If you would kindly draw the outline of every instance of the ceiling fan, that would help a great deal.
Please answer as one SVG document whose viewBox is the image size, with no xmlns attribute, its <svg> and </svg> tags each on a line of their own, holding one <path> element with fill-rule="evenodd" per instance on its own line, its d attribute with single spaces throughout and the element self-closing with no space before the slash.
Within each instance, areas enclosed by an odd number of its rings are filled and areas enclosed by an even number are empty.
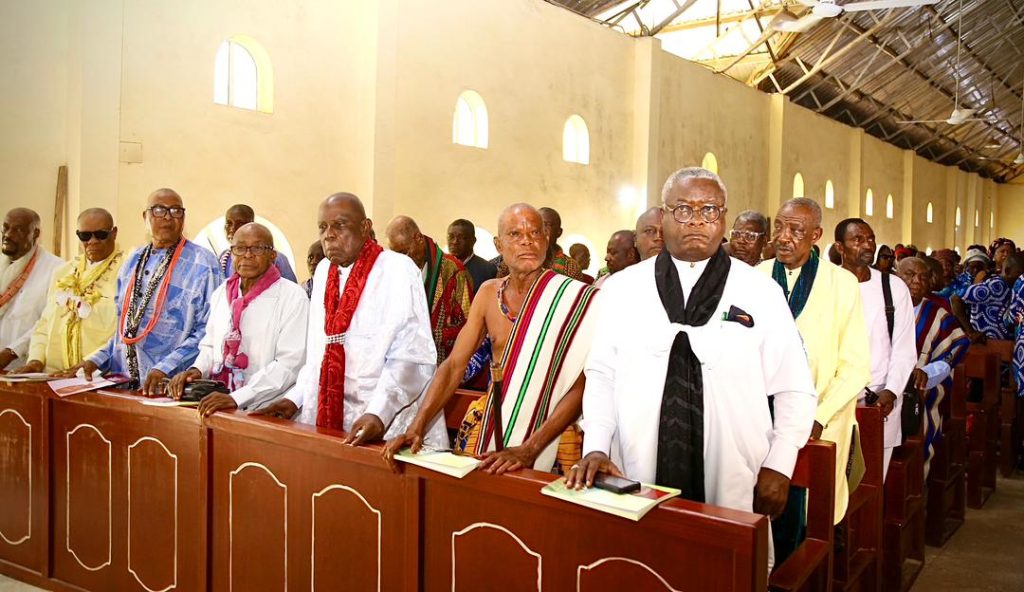
<svg viewBox="0 0 1024 592">
<path fill-rule="evenodd" d="M 911 7 L 936 4 L 940 0 L 872 0 L 856 2 L 852 2 L 842 5 L 837 4 L 834 0 L 798 0 L 799 4 L 810 8 L 810 12 L 799 18 L 786 11 L 780 12 L 771 23 L 771 28 L 779 32 L 800 33 L 805 32 L 821 20 L 838 17 L 845 12 L 851 12 Z"/>
<path fill-rule="evenodd" d="M 960 80 L 960 64 L 962 40 L 959 36 L 957 42 L 957 52 L 956 63 L 954 73 L 956 84 L 954 99 L 954 108 L 950 115 L 947 119 L 939 120 L 904 120 L 896 123 L 903 124 L 944 123 L 955 126 L 968 122 L 977 121 L 985 121 L 981 118 L 971 118 L 978 111 L 974 109 L 961 108 L 959 104 Z M 959 4 L 957 31 L 962 31 L 962 0 Z"/>
</svg>

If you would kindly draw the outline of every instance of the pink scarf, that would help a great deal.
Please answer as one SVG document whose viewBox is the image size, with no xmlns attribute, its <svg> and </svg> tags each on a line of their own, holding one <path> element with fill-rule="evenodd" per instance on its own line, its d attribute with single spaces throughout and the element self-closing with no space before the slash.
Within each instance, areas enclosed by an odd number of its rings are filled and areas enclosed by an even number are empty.
<svg viewBox="0 0 1024 592">
<path fill-rule="evenodd" d="M 240 322 L 243 313 L 250 303 L 271 286 L 281 277 L 280 272 L 275 265 L 271 265 L 267 270 L 249 290 L 244 296 L 240 295 L 241 277 L 235 272 L 227 282 L 226 294 L 231 311 L 231 330 L 225 338 L 223 345 L 223 361 L 214 370 L 211 377 L 225 383 L 230 391 L 234 391 L 244 386 L 244 377 L 243 372 L 248 366 L 248 359 L 246 354 L 239 351 L 241 340 Z"/>
</svg>

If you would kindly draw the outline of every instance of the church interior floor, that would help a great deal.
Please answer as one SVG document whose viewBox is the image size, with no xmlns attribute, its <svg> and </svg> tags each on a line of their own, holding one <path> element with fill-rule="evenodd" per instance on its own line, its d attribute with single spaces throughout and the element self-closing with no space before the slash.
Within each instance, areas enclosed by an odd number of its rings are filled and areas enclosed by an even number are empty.
<svg viewBox="0 0 1024 592">
<path fill-rule="evenodd" d="M 1010 478 L 999 478 L 995 492 L 981 510 L 967 509 L 966 521 L 943 548 L 926 547 L 925 565 L 912 590 L 926 592 L 1015 592 L 1024 591 L 1024 515 L 1024 476 L 1019 472 Z"/>
<path fill-rule="evenodd" d="M 965 523 L 942 549 L 926 547 L 926 565 L 913 587 L 913 591 L 932 592 L 1024 592 L 1024 512 L 1024 475 L 1018 474 L 1011 478 L 999 480 L 996 491 L 982 510 L 969 510 Z M 40 589 L 0 576 L 0 592 L 32 592 Z"/>
</svg>

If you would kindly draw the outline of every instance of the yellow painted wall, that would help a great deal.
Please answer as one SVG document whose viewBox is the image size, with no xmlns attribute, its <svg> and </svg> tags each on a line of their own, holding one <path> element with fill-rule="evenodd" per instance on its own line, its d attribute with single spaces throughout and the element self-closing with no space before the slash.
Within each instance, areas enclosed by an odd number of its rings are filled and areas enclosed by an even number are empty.
<svg viewBox="0 0 1024 592">
<path fill-rule="evenodd" d="M 921 249 L 931 248 L 936 250 L 946 245 L 945 230 L 946 224 L 952 224 L 946 213 L 945 204 L 946 181 L 945 168 L 915 155 L 913 165 L 913 185 L 914 189 L 912 242 Z M 927 206 L 930 201 L 933 206 L 933 221 L 929 224 L 926 217 Z"/>
<path fill-rule="evenodd" d="M 791 196 L 794 173 L 803 174 L 806 195 L 823 200 L 825 180 L 834 182 L 836 206 L 825 211 L 826 244 L 838 219 L 862 214 L 864 189 L 875 193 L 874 227 L 881 243 L 914 242 L 923 248 L 987 242 L 996 234 L 1024 239 L 1024 190 L 934 164 L 772 95 L 767 95 L 664 52 L 656 39 L 632 39 L 541 1 L 405 0 L 356 1 L 190 0 L 164 4 L 138 0 L 96 0 L 87 4 L 55 0 L 11 4 L 0 23 L 5 108 L 0 114 L 0 209 L 31 204 L 44 217 L 44 234 L 52 230 L 52 202 L 57 166 L 69 165 L 69 212 L 98 204 L 114 211 L 125 247 L 145 241 L 140 216 L 146 194 L 160 186 L 173 186 L 184 195 L 192 235 L 236 201 L 248 203 L 283 230 L 298 257 L 315 237 L 315 206 L 330 191 L 351 190 L 363 196 L 379 231 L 395 213 L 411 214 L 437 240 L 454 217 L 467 217 L 493 233 L 501 207 L 518 200 L 560 209 L 567 233 L 588 237 L 598 265 L 609 233 L 632 225 L 638 211 L 656 200 L 665 177 L 679 167 L 697 165 L 710 150 L 730 191 L 730 221 L 741 209 L 756 208 L 773 217 L 778 202 Z M 257 39 L 269 54 L 275 73 L 274 112 L 268 115 L 213 104 L 213 60 L 219 43 L 237 33 Z M 491 143 L 485 151 L 451 143 L 452 114 L 459 92 L 473 88 L 487 101 Z M 592 157 L 589 166 L 566 163 L 561 158 L 562 124 L 574 112 L 587 120 Z M 885 219 L 885 195 L 893 193 L 896 218 Z M 923 223 L 927 200 L 934 202 L 935 223 Z M 997 211 L 998 234 L 988 227 L 988 212 Z M 957 204 L 964 214 L 961 228 L 952 227 Z M 974 228 L 974 209 L 979 209 L 981 226 Z"/>
<path fill-rule="evenodd" d="M 0 20 L 0 77 L 3 87 L 3 107 L 0 112 L 0 207 L 4 212 L 13 207 L 33 207 L 44 220 L 44 239 L 48 249 L 52 242 L 51 235 L 55 193 L 58 167 L 66 163 L 67 151 L 66 127 L 68 36 L 67 1 L 55 0 L 51 2 L 6 2 Z"/>
<path fill-rule="evenodd" d="M 769 96 L 723 76 L 716 76 L 701 66 L 664 53 L 658 72 L 660 79 L 660 120 L 651 133 L 656 133 L 658 186 L 652 188 L 652 199 L 660 198 L 661 184 L 673 172 L 685 166 L 699 166 L 706 152 L 715 154 L 719 167 L 719 172 L 729 191 L 729 224 L 740 211 L 750 208 L 761 210 L 765 207 L 768 184 L 768 158 Z"/>
</svg>

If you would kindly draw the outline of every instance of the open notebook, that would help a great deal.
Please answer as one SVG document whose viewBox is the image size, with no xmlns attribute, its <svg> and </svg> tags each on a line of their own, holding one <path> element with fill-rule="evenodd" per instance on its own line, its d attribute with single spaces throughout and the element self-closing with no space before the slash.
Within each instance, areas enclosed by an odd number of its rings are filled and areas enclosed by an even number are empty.
<svg viewBox="0 0 1024 592">
<path fill-rule="evenodd" d="M 564 478 L 550 483 L 541 489 L 542 494 L 635 521 L 639 521 L 643 516 L 660 503 L 679 495 L 681 490 L 655 485 L 643 484 L 639 492 L 625 494 L 618 494 L 595 488 L 586 488 L 581 490 L 567 489 Z"/>
<path fill-rule="evenodd" d="M 423 448 L 417 453 L 413 455 L 407 447 L 395 454 L 395 459 L 438 472 L 460 479 L 472 471 L 480 464 L 480 460 L 471 456 L 457 455 L 449 451 Z"/>
</svg>

